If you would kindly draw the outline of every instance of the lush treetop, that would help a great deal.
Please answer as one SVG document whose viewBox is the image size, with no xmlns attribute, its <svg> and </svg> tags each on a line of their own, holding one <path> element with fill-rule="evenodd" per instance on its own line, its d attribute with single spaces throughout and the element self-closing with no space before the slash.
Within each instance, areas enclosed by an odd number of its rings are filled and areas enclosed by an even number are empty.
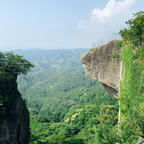
<svg viewBox="0 0 144 144">
<path fill-rule="evenodd" d="M 129 26 L 127 28 L 120 30 L 120 33 L 124 40 L 127 41 L 131 42 L 134 46 L 141 46 L 143 44 L 144 34 L 144 12 L 142 11 L 139 12 L 133 15 L 133 18 L 127 21 L 126 20 L 126 24 Z"/>
<path fill-rule="evenodd" d="M 16 55 L 10 52 L 8 52 L 4 53 L 0 52 L 0 73 L 6 73 L 11 74 L 16 76 L 20 74 L 25 74 L 23 75 L 27 74 L 28 70 L 29 72 L 30 70 L 33 66 L 30 62 L 23 58 L 23 56 Z"/>
</svg>

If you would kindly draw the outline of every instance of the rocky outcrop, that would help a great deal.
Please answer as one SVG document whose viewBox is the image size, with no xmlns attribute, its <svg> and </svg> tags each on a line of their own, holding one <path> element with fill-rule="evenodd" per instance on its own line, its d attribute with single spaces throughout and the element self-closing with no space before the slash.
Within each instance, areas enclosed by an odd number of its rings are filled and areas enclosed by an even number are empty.
<svg viewBox="0 0 144 144">
<path fill-rule="evenodd" d="M 102 46 L 95 49 L 93 51 L 89 51 L 86 55 L 82 56 L 81 61 L 85 70 L 87 76 L 93 79 L 100 81 L 104 86 L 107 92 L 111 94 L 112 95 L 117 96 L 118 90 L 119 92 L 120 78 L 120 62 L 121 64 L 120 57 L 121 48 L 119 45 L 120 41 L 112 41 L 107 44 L 103 45 Z"/>
<path fill-rule="evenodd" d="M 29 113 L 24 102 L 21 97 L 21 94 L 19 93 L 17 88 L 16 77 L 15 77 L 11 75 L 4 74 L 0 74 L 0 144 L 28 144 L 29 138 Z"/>
</svg>

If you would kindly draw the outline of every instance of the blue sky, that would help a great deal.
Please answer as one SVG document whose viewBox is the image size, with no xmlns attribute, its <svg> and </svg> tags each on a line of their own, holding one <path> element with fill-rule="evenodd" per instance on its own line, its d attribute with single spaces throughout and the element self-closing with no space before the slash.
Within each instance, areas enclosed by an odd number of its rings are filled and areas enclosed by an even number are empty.
<svg viewBox="0 0 144 144">
<path fill-rule="evenodd" d="M 35 48 L 47 48 L 51 49 L 54 48 L 58 49 L 63 48 L 88 48 L 92 47 L 92 42 L 96 46 L 100 43 L 105 42 L 118 37 L 116 34 L 119 30 L 119 29 L 123 27 L 126 20 L 131 17 L 133 12 L 143 10 L 144 0 L 0 0 L 0 49 L 12 49 Z"/>
</svg>

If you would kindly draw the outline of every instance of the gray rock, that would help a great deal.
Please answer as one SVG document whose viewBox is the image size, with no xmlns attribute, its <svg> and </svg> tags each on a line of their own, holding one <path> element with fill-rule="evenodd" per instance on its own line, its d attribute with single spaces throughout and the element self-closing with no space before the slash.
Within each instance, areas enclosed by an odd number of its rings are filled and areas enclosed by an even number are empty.
<svg viewBox="0 0 144 144">
<path fill-rule="evenodd" d="M 21 95 L 18 91 L 17 87 L 16 78 L 15 79 L 12 75 L 11 77 L 5 76 L 1 74 L 0 77 L 0 97 L 3 104 L 0 107 L 0 144 L 28 144 L 29 138 L 29 133 L 30 135 L 29 128 L 29 113 L 24 102 L 21 97 Z"/>
<path fill-rule="evenodd" d="M 95 80 L 97 80 L 101 82 L 104 86 L 105 87 L 107 92 L 116 97 L 119 90 L 120 80 L 120 64 L 121 62 L 120 57 L 121 47 L 118 46 L 118 40 L 115 41 L 112 41 L 107 44 L 103 45 L 102 46 L 97 48 L 91 52 L 89 51 L 88 53 L 81 57 L 81 61 L 85 70 L 87 76 Z"/>
</svg>

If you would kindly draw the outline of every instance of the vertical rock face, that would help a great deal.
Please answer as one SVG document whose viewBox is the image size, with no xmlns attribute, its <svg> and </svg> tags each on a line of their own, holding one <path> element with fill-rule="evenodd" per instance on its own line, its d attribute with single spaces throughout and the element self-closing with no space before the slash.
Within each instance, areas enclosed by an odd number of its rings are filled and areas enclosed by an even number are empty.
<svg viewBox="0 0 144 144">
<path fill-rule="evenodd" d="M 19 93 L 17 88 L 16 77 L 15 77 L 11 75 L 1 74 L 0 77 L 0 144 L 28 144 L 29 138 L 29 113 L 24 102 L 21 97 L 20 93 Z"/>
<path fill-rule="evenodd" d="M 119 41 L 112 41 L 107 44 L 97 48 L 91 52 L 89 52 L 81 58 L 81 61 L 85 70 L 87 76 L 93 79 L 100 81 L 104 86 L 108 93 L 109 93 L 112 95 L 117 96 L 117 92 L 119 91 L 120 77 L 120 55 L 121 49 L 118 45 Z"/>
</svg>

